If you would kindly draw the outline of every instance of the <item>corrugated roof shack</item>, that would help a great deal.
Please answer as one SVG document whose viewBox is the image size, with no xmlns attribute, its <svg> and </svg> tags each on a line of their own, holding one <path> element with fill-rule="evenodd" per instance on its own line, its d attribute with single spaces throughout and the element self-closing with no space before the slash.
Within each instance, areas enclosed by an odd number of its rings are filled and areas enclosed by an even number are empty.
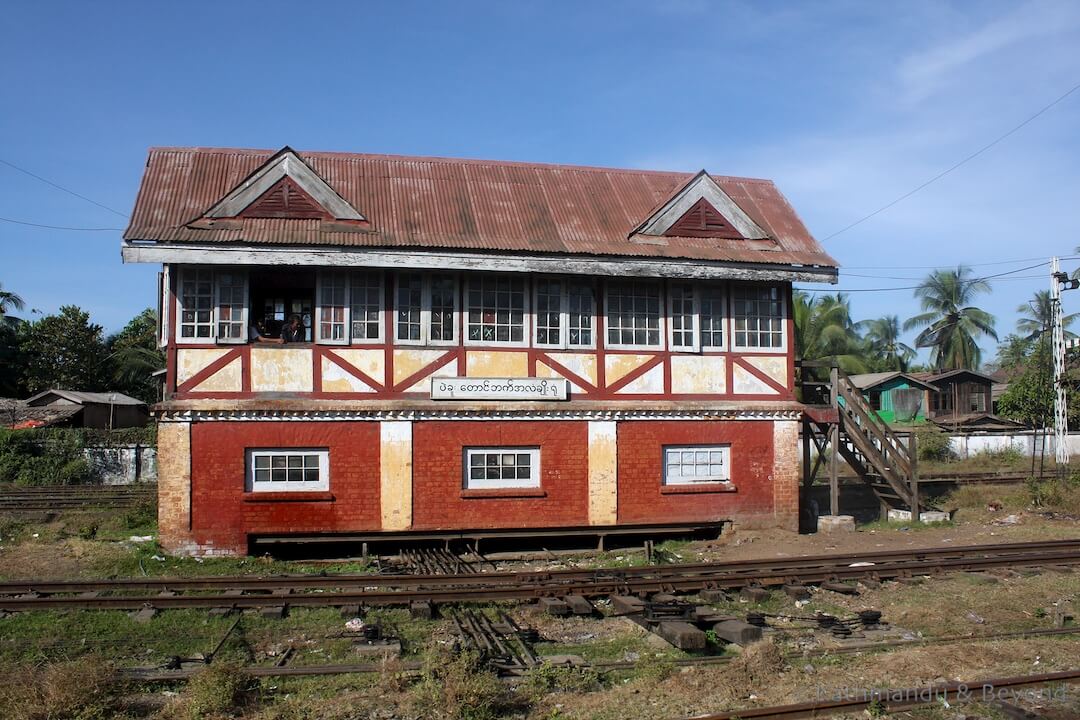
<svg viewBox="0 0 1080 720">
<path fill-rule="evenodd" d="M 55 389 L 42 392 L 24 401 L 0 401 L 0 420 L 5 426 L 15 428 L 54 427 L 75 427 L 101 429 L 116 429 L 145 426 L 150 420 L 148 406 L 144 402 L 120 393 L 103 393 L 60 390 Z"/>
<path fill-rule="evenodd" d="M 792 281 L 835 282 L 836 268 L 771 181 L 695 174 L 396 156 L 193 148 L 152 148 L 123 249 L 124 261 L 161 263 L 161 341 L 169 358 L 158 433 L 161 542 L 173 552 L 238 553 L 266 535 L 350 534 L 521 528 L 591 528 L 732 520 L 796 528 L 798 495 L 797 425 L 801 410 L 793 391 Z"/>
</svg>

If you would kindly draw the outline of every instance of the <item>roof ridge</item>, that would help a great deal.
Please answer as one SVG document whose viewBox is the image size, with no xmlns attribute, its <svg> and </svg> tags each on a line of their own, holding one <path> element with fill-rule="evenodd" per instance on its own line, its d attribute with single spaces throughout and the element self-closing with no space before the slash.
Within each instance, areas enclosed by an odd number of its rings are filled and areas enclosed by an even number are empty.
<svg viewBox="0 0 1080 720">
<path fill-rule="evenodd" d="M 346 159 L 371 159 L 421 162 L 447 164 L 461 164 L 515 167 L 537 167 L 575 171 L 627 174 L 641 174 L 694 177 L 701 170 L 691 171 L 627 168 L 559 163 L 435 156 L 333 151 L 319 151 L 292 149 L 300 157 L 334 157 Z M 175 153 L 204 154 L 265 155 L 269 158 L 281 150 L 246 148 L 198 146 L 152 146 L 147 149 L 149 154 L 171 152 Z M 708 173 L 715 181 L 738 182 L 748 182 L 757 184 L 776 185 L 771 179 L 723 175 Z"/>
</svg>

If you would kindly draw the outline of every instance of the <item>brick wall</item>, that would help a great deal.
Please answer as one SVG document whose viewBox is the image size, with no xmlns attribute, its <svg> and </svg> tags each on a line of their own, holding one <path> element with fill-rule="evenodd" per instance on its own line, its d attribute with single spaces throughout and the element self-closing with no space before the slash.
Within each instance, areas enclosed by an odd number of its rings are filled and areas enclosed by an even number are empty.
<svg viewBox="0 0 1080 720">
<path fill-rule="evenodd" d="M 641 421 L 618 423 L 618 522 L 625 523 L 693 522 L 732 519 L 763 525 L 774 525 L 772 480 L 773 464 L 773 423 L 765 421 Z M 732 492 L 699 492 L 668 494 L 662 486 L 663 471 L 662 463 L 664 445 L 692 445 L 696 444 L 731 444 L 730 478 L 736 489 Z"/>
<path fill-rule="evenodd" d="M 202 552 L 246 552 L 247 535 L 261 533 L 311 533 L 379 530 L 380 526 L 379 469 L 379 424 L 370 422 L 208 422 L 191 424 L 192 537 Z M 261 501 L 258 493 L 245 494 L 245 449 L 250 448 L 291 448 L 328 448 L 330 457 L 330 491 L 334 500 L 305 501 L 302 493 L 294 494 L 300 501 Z"/>
<path fill-rule="evenodd" d="M 588 422 L 545 421 L 541 422 L 451 422 L 416 422 L 413 427 L 413 528 L 420 529 L 572 526 L 588 524 Z M 541 487 L 545 497 L 476 497 L 463 490 L 463 448 L 470 446 L 539 446 L 541 450 Z"/>
</svg>

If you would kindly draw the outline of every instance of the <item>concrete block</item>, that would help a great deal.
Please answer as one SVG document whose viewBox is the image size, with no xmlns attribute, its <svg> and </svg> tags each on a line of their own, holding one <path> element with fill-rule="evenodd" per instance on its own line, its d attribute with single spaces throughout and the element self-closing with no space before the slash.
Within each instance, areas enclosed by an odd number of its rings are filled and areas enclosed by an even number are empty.
<svg viewBox="0 0 1080 720">
<path fill-rule="evenodd" d="M 703 602 L 710 603 L 720 603 L 729 601 L 730 599 L 727 593 L 722 590 L 702 590 L 699 595 Z"/>
<path fill-rule="evenodd" d="M 348 604 L 340 607 L 340 616 L 347 619 L 362 617 L 361 613 L 362 611 L 360 604 Z"/>
<path fill-rule="evenodd" d="M 410 615 L 412 619 L 431 620 L 435 614 L 431 603 L 424 601 L 417 601 L 410 604 Z"/>
<path fill-rule="evenodd" d="M 543 597 L 538 600 L 538 608 L 547 614 L 558 617 L 565 617 L 570 615 L 570 608 L 566 602 L 559 598 Z"/>
<path fill-rule="evenodd" d="M 626 615 L 642 613 L 645 609 L 645 602 L 639 598 L 632 596 L 626 596 L 619 595 L 611 597 L 612 608 L 617 615 Z"/>
<path fill-rule="evenodd" d="M 818 517 L 817 526 L 817 531 L 825 533 L 836 532 L 855 532 L 855 521 L 853 516 L 849 515 L 838 515 L 836 516 L 827 515 Z"/>
<path fill-rule="evenodd" d="M 783 588 L 784 592 L 790 597 L 795 600 L 808 600 L 810 597 L 810 591 L 808 587 L 800 585 L 785 585 Z"/>
<path fill-rule="evenodd" d="M 740 592 L 740 598 L 752 602 L 760 602 L 764 601 L 768 598 L 770 593 L 767 589 L 759 587 L 745 587 Z"/>
<path fill-rule="evenodd" d="M 156 608 L 147 605 L 131 615 L 131 616 L 136 622 L 143 623 L 149 622 L 151 620 L 156 616 L 158 612 Z"/>
<path fill-rule="evenodd" d="M 570 610 L 574 615 L 585 616 L 590 616 L 594 614 L 595 610 L 593 606 L 585 597 L 578 595 L 572 595 L 564 597 L 564 601 L 568 606 Z"/>
<path fill-rule="evenodd" d="M 821 583 L 820 587 L 825 590 L 848 595 L 857 595 L 858 591 L 857 587 L 848 583 L 832 581 L 828 581 Z"/>
<path fill-rule="evenodd" d="M 925 510 L 920 513 L 920 522 L 924 523 L 947 522 L 950 518 L 949 513 L 940 511 L 933 511 Z M 887 516 L 888 522 L 912 522 L 912 515 L 910 510 L 896 509 L 889 509 Z"/>
<path fill-rule="evenodd" d="M 670 604 L 678 601 L 677 597 L 669 593 L 656 593 L 650 598 L 651 602 L 665 604 Z"/>
<path fill-rule="evenodd" d="M 761 641 L 763 633 L 762 628 L 750 624 L 736 619 L 732 619 L 716 623 L 712 628 L 716 635 L 727 642 L 742 646 Z"/>
<path fill-rule="evenodd" d="M 260 609 L 260 616 L 266 619 L 283 619 L 287 614 L 286 606 L 283 603 L 282 605 L 272 606 L 267 606 Z"/>
<path fill-rule="evenodd" d="M 706 647 L 706 637 L 704 632 L 688 623 L 680 621 L 666 621 L 659 624 L 656 630 L 657 634 L 678 649 L 687 650 L 700 650 Z"/>
</svg>

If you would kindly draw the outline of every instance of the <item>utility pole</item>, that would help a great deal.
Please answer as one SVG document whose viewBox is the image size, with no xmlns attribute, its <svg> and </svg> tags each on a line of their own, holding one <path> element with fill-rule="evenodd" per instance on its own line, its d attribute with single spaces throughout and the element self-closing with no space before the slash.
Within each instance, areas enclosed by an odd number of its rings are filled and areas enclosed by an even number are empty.
<svg viewBox="0 0 1080 720">
<path fill-rule="evenodd" d="M 1060 271 L 1058 258 L 1054 256 L 1051 260 L 1051 285 L 1052 341 L 1054 397 L 1054 422 L 1056 461 L 1059 473 L 1063 473 L 1069 462 L 1069 451 L 1067 445 L 1067 401 L 1063 379 L 1065 368 L 1065 348 L 1061 301 L 1062 284 L 1068 289 L 1076 289 L 1080 284 L 1080 280 L 1071 280 L 1066 273 Z"/>
</svg>

